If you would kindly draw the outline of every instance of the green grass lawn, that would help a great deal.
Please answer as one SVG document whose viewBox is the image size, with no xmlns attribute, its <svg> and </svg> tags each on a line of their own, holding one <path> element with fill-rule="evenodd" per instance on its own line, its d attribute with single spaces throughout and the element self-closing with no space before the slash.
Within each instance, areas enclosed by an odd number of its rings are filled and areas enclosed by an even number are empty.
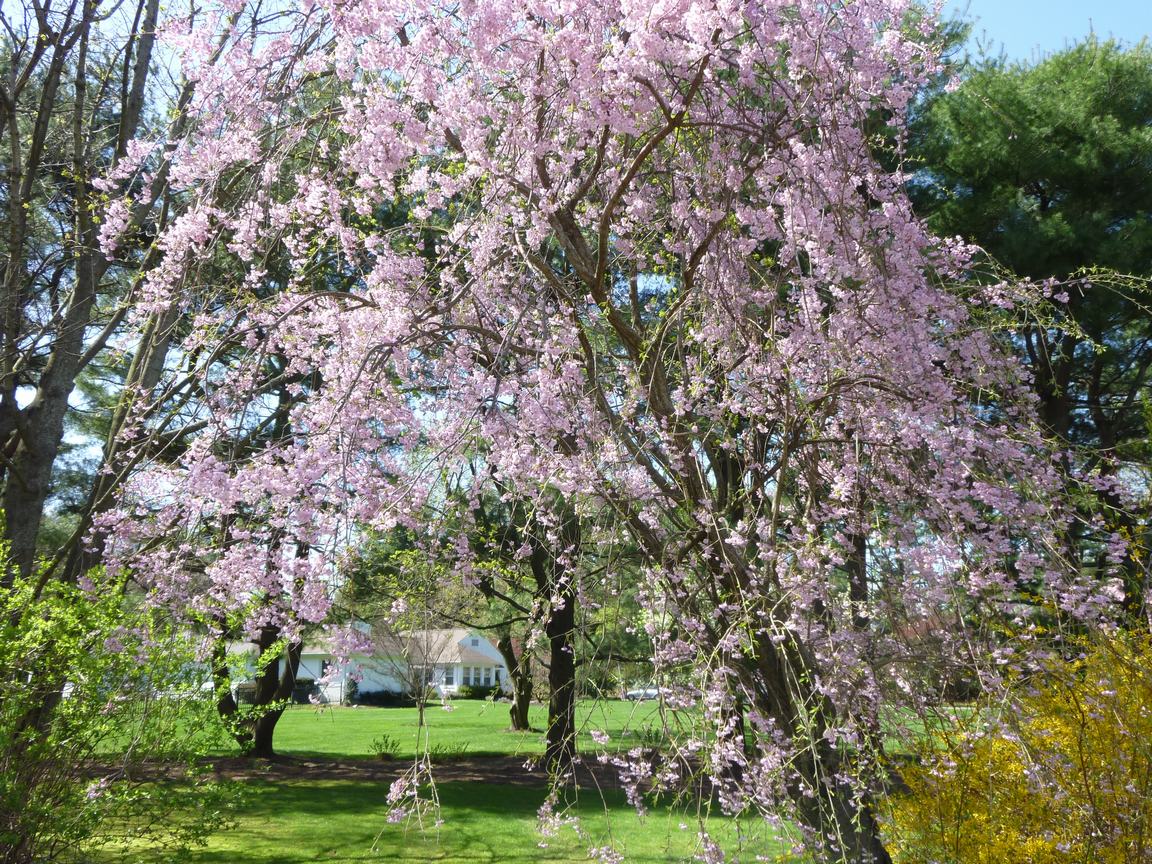
<svg viewBox="0 0 1152 864">
<path fill-rule="evenodd" d="M 438 785 L 443 823 L 437 828 L 387 823 L 388 781 L 298 779 L 271 781 L 263 779 L 244 782 L 250 793 L 236 815 L 236 827 L 212 834 L 206 847 L 174 858 L 169 850 L 136 851 L 127 858 L 97 858 L 102 861 L 125 860 L 148 864 L 178 860 L 198 864 L 294 864 L 298 862 L 496 862 L 553 864 L 590 861 L 588 850 L 610 844 L 630 862 L 687 862 L 700 851 L 698 836 L 702 823 L 726 850 L 743 850 L 726 860 L 755 861 L 760 854 L 772 861 L 785 850 L 765 823 L 753 818 L 734 820 L 657 804 L 642 820 L 617 791 L 584 791 L 570 813 L 579 816 L 579 830 L 568 825 L 555 838 L 538 835 L 537 812 L 547 792 L 542 788 L 479 782 L 445 782 Z M 507 704 L 458 699 L 450 712 L 435 705 L 427 709 L 426 741 L 419 738 L 415 708 L 290 707 L 278 723 L 275 742 L 278 753 L 296 758 L 374 759 L 373 742 L 386 736 L 399 742 L 394 754 L 398 768 L 426 745 L 436 752 L 473 757 L 512 755 L 527 757 L 542 754 L 546 707 L 534 705 L 530 719 L 537 732 L 510 732 Z M 665 722 L 672 734 L 699 717 L 696 711 L 661 713 L 658 702 L 584 701 L 578 704 L 579 748 L 583 753 L 660 746 Z M 888 721 L 911 730 L 913 737 L 926 734 L 920 719 L 903 715 Z M 595 744 L 591 731 L 608 733 L 608 745 Z M 962 715 L 971 710 L 963 706 L 946 709 L 945 714 Z"/>
<path fill-rule="evenodd" d="M 476 700 L 455 700 L 449 712 L 434 704 L 426 710 L 426 740 L 418 739 L 417 710 L 413 708 L 327 707 L 320 709 L 300 705 L 287 709 L 277 725 L 274 742 L 277 752 L 287 756 L 338 758 L 372 758 L 372 742 L 386 735 L 399 742 L 398 757 L 410 757 L 426 745 L 450 752 L 463 750 L 464 756 L 507 755 L 538 755 L 544 753 L 543 732 L 546 725 L 546 706 L 533 706 L 529 717 L 535 732 L 510 732 L 508 708 L 505 704 Z M 581 751 L 625 750 L 638 746 L 660 745 L 663 722 L 656 701 L 637 703 L 613 700 L 579 702 L 577 717 L 580 730 L 577 746 Z M 686 719 L 678 712 L 665 712 L 672 733 Z M 611 738 L 606 746 L 596 745 L 590 736 L 591 731 L 606 732 Z"/>
<path fill-rule="evenodd" d="M 480 700 L 456 700 L 451 711 L 444 711 L 437 703 L 426 710 L 427 738 L 419 741 L 416 708 L 326 707 L 293 706 L 286 711 L 277 725 L 274 743 L 278 753 L 296 757 L 373 758 L 372 742 L 386 735 L 398 742 L 397 758 L 409 758 L 425 746 L 468 756 L 521 755 L 526 757 L 543 754 L 547 709 L 541 705 L 531 706 L 530 720 L 535 732 L 511 732 L 507 705 Z M 672 737 L 697 718 L 694 712 L 665 712 L 663 717 L 656 701 L 636 703 L 617 700 L 584 700 L 577 705 L 578 750 L 586 753 L 627 750 L 637 746 L 661 746 L 668 742 L 661 731 L 666 723 Z M 885 720 L 886 743 L 890 756 L 914 752 L 914 742 L 930 738 L 924 719 L 905 712 Z M 944 706 L 931 726 L 970 715 L 970 706 Z M 590 735 L 592 731 L 605 732 L 611 738 L 606 745 L 595 744 Z"/>
<path fill-rule="evenodd" d="M 544 789 L 474 783 L 442 783 L 438 787 L 443 825 L 424 832 L 414 825 L 386 823 L 387 784 L 355 781 L 293 781 L 274 783 L 255 782 L 235 828 L 212 835 L 207 847 L 181 854 L 178 860 L 192 864 L 294 864 L 301 862 L 431 862 L 533 864 L 589 861 L 589 849 L 610 844 L 630 862 L 688 862 L 697 850 L 701 819 L 726 850 L 745 843 L 746 852 L 737 860 L 756 861 L 756 856 L 782 851 L 759 820 L 740 821 L 655 806 L 642 820 L 618 793 L 585 792 L 568 813 L 579 817 L 579 831 L 567 825 L 555 837 L 542 837 L 537 831 L 537 811 L 546 796 Z M 176 860 L 161 853 L 139 852 L 127 859 L 142 864 Z"/>
<path fill-rule="evenodd" d="M 641 818 L 620 791 L 583 788 L 562 815 L 579 817 L 575 824 L 565 824 L 556 836 L 542 837 L 538 830 L 538 811 L 548 791 L 542 787 L 454 781 L 437 784 L 442 824 L 387 823 L 389 780 L 294 779 L 237 781 L 247 789 L 232 827 L 214 832 L 205 847 L 175 854 L 172 849 L 133 848 L 126 857 L 107 850 L 90 861 L 159 864 L 177 860 L 191 864 L 292 864 L 299 862 L 506 862 L 510 864 L 588 862 L 590 850 L 609 845 L 629 862 L 689 862 L 700 849 L 699 833 L 703 825 L 725 849 L 744 848 L 736 860 L 747 861 L 781 852 L 779 841 L 760 819 L 737 820 L 658 802 Z M 417 709 L 293 706 L 278 721 L 275 744 L 279 754 L 296 758 L 371 759 L 373 740 L 389 735 L 400 742 L 394 763 L 398 771 L 418 751 Z M 543 754 L 543 732 L 511 733 L 506 705 L 459 699 L 448 712 L 435 705 L 427 711 L 427 745 L 451 750 L 465 745 L 464 756 L 531 755 Z M 580 747 L 584 752 L 658 745 L 663 721 L 657 702 L 587 701 L 579 703 Z M 695 712 L 665 712 L 670 729 L 695 718 Z M 540 731 L 546 723 L 546 707 L 534 706 L 530 719 Z M 607 745 L 597 745 L 590 736 L 592 730 L 610 735 Z"/>
</svg>

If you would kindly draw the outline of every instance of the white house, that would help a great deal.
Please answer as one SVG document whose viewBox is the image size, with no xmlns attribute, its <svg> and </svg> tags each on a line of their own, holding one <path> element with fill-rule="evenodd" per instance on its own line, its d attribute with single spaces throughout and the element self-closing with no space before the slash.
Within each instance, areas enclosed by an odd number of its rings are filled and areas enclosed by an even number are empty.
<svg viewBox="0 0 1152 864">
<path fill-rule="evenodd" d="M 355 680 L 360 693 L 384 691 L 410 693 L 423 685 L 430 686 L 443 695 L 455 695 L 461 685 L 508 688 L 507 673 L 502 656 L 490 640 L 480 633 L 462 628 L 411 631 L 378 639 L 374 652 L 350 656 L 345 666 L 338 668 L 339 660 L 323 642 L 304 644 L 297 678 L 320 680 L 336 670 L 320 688 L 319 696 L 324 701 L 334 703 L 342 701 L 350 679 Z"/>
</svg>

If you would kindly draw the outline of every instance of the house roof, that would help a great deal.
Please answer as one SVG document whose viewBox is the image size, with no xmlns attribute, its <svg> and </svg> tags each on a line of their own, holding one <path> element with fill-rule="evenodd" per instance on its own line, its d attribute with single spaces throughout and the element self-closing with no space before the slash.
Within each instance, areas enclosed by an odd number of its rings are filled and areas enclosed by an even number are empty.
<svg viewBox="0 0 1152 864">
<path fill-rule="evenodd" d="M 493 652 L 495 647 L 489 638 L 478 632 L 463 628 L 442 628 L 405 631 L 398 634 L 389 634 L 375 639 L 375 655 L 387 657 L 402 658 L 409 664 L 435 664 L 458 663 L 473 665 L 492 665 L 495 661 L 493 655 L 478 649 L 486 643 Z M 322 638 L 304 645 L 301 656 L 333 654 L 332 646 Z M 229 653 L 255 653 L 255 645 L 249 642 L 234 642 L 229 644 Z M 472 647 L 470 642 L 473 638 L 482 640 L 481 646 Z"/>
<path fill-rule="evenodd" d="M 491 655 L 475 649 L 470 644 L 470 639 L 478 639 L 493 649 L 492 643 L 482 634 L 463 628 L 446 628 L 440 629 L 414 630 L 377 640 L 378 653 L 395 656 L 403 656 L 411 663 L 431 664 L 444 663 L 492 664 L 493 660 Z"/>
</svg>

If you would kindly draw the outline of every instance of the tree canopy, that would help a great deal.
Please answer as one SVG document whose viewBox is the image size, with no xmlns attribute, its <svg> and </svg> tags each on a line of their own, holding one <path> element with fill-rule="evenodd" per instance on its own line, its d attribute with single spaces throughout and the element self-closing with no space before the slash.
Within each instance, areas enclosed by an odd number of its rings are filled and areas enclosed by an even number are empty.
<svg viewBox="0 0 1152 864">
<path fill-rule="evenodd" d="M 957 86 L 930 99 L 911 126 L 911 150 L 922 163 L 922 172 L 910 187 L 914 200 L 932 228 L 944 235 L 957 234 L 976 242 L 1014 273 L 1035 279 L 1067 279 L 1084 268 L 1099 267 L 1134 275 L 1152 275 L 1152 47 L 1145 43 L 1129 48 L 1092 38 L 1032 65 L 988 61 L 963 74 Z"/>
<path fill-rule="evenodd" d="M 673 787 L 687 766 L 701 765 L 729 813 L 752 807 L 797 823 L 807 847 L 829 861 L 887 861 L 871 800 L 884 775 L 879 705 L 940 697 L 926 654 L 973 668 L 992 687 L 1005 651 L 1023 657 L 1040 631 L 1016 602 L 1023 593 L 1083 622 L 1108 613 L 1111 598 L 1064 557 L 1061 534 L 1070 518 L 1058 462 L 1032 421 L 1017 363 L 980 321 L 980 309 L 1036 302 L 1029 286 L 970 284 L 972 247 L 934 237 L 913 214 L 903 180 L 877 162 L 868 146 L 882 117 L 897 143 L 914 94 L 935 72 L 934 28 L 901 2 L 632 4 L 462 3 L 449 9 L 393 1 L 312 5 L 267 15 L 239 1 L 173 29 L 184 65 L 197 80 L 190 133 L 169 155 L 188 207 L 162 237 L 163 259 L 146 284 L 150 304 L 197 318 L 182 351 L 205 396 L 193 405 L 199 437 L 175 459 L 137 474 L 123 508 L 102 523 L 116 538 L 112 557 L 173 608 L 241 610 L 248 630 L 274 626 L 291 637 L 327 617 L 340 562 L 362 528 L 443 537 L 430 512 L 459 528 L 455 545 L 437 553 L 463 579 L 476 578 L 477 503 L 488 495 L 523 508 L 524 544 L 511 555 L 538 564 L 553 611 L 573 609 L 580 558 L 621 532 L 635 551 L 657 669 L 674 673 L 666 700 L 700 704 L 705 725 L 652 780 Z M 291 391 L 287 433 L 257 450 L 234 448 L 237 433 L 268 421 L 277 387 Z M 199 283 L 186 265 L 211 255 L 229 262 L 227 285 Z M 565 647 L 572 624 L 553 613 L 538 636 Z M 267 260 L 291 259 L 289 281 L 267 292 Z M 581 530 L 610 512 L 612 532 Z M 214 352 L 221 339 L 247 353 Z"/>
<path fill-rule="evenodd" d="M 1025 676 L 1061 645 L 1063 622 L 1082 630 L 1143 595 L 1124 474 L 1142 453 L 1140 412 L 1152 356 L 1143 274 L 1149 273 L 1149 51 L 1091 41 L 1031 67 L 978 66 L 951 87 L 921 96 L 945 71 L 937 55 L 952 37 L 910 0 L 666 0 L 662 2 L 331 0 L 292 4 L 221 0 L 163 14 L 156 0 L 134 4 L 132 25 L 103 42 L 99 4 L 74 1 L 3 19 L 12 38 L 0 120 L 9 172 L 0 362 L 0 471 L 6 514 L 5 586 L 15 607 L 133 587 L 181 634 L 204 634 L 221 710 L 251 752 L 267 755 L 308 634 L 341 618 L 340 599 L 420 597 L 423 623 L 439 623 L 445 596 L 486 601 L 526 716 L 530 645 L 546 646 L 551 701 L 546 759 L 558 784 L 571 774 L 579 646 L 618 654 L 595 630 L 604 598 L 626 593 L 667 706 L 698 706 L 674 757 L 654 765 L 640 749 L 618 760 L 632 797 L 699 782 L 729 815 L 757 811 L 822 862 L 887 862 L 874 799 L 890 780 L 881 723 L 936 704 L 958 680 L 997 691 L 1009 663 Z M 123 378 L 100 467 L 80 505 L 80 524 L 46 567 L 35 559 L 72 395 L 99 366 Z M 66 671 L 40 667 L 9 679 L 34 684 L 11 739 L 44 743 Z M 228 687 L 227 641 L 239 637 L 259 646 L 255 710 L 241 712 Z M 145 121 L 156 41 L 183 77 L 165 128 Z M 704 860 L 723 860 L 723 849 L 702 835 Z"/>
</svg>

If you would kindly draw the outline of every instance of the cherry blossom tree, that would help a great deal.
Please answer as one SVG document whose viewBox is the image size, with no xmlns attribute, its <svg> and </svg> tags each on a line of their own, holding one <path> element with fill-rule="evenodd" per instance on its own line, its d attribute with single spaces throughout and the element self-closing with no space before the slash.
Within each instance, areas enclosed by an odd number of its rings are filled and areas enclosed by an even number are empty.
<svg viewBox="0 0 1152 864">
<path fill-rule="evenodd" d="M 276 11 L 234 0 L 171 31 L 197 87 L 192 132 L 170 156 L 191 204 L 163 241 L 167 261 L 227 257 L 246 289 L 198 309 L 202 296 L 155 270 L 146 288 L 155 308 L 200 312 L 183 352 L 202 374 L 201 435 L 177 461 L 140 473 L 123 508 L 100 523 L 115 535 L 114 557 L 174 608 L 241 610 L 250 629 L 276 625 L 288 637 L 327 616 L 340 561 L 365 526 L 435 533 L 428 511 L 467 527 L 483 494 L 523 506 L 552 569 L 553 605 L 563 608 L 576 558 L 591 541 L 572 531 L 580 518 L 609 508 L 641 556 L 647 624 L 672 707 L 697 702 L 709 728 L 681 743 L 681 758 L 629 772 L 657 789 L 703 771 L 728 813 L 755 810 L 799 827 L 798 843 L 824 861 L 889 861 L 872 802 L 886 775 L 879 730 L 884 707 L 939 695 L 915 670 L 925 643 L 907 637 L 931 629 L 933 650 L 994 680 L 997 663 L 1020 656 L 1038 630 L 1011 605 L 1022 590 L 1071 615 L 1097 617 L 1108 604 L 1059 557 L 1056 467 L 1016 402 L 1028 398 L 1017 367 L 974 313 L 991 306 L 1029 302 L 1027 289 L 963 284 L 970 250 L 930 236 L 909 210 L 901 174 L 884 171 L 871 156 L 869 133 L 884 116 L 897 143 L 908 102 L 933 68 L 932 29 L 901 0 L 664 0 L 657 2 L 319 0 Z M 237 430 L 271 415 L 265 357 L 282 356 L 295 393 L 288 436 L 242 455 L 227 446 Z M 287 253 L 294 267 L 285 291 L 262 292 L 267 256 Z M 467 529 L 443 556 L 461 578 L 477 578 Z M 226 22 L 239 22 L 214 65 L 198 65 Z M 241 513 L 246 528 L 215 547 L 202 539 Z M 250 349 L 222 364 L 212 348 L 224 337 Z M 252 190 L 223 207 L 220 186 Z M 445 477 L 465 494 L 444 497 Z M 724 854 L 705 837 L 707 859 Z"/>
</svg>

